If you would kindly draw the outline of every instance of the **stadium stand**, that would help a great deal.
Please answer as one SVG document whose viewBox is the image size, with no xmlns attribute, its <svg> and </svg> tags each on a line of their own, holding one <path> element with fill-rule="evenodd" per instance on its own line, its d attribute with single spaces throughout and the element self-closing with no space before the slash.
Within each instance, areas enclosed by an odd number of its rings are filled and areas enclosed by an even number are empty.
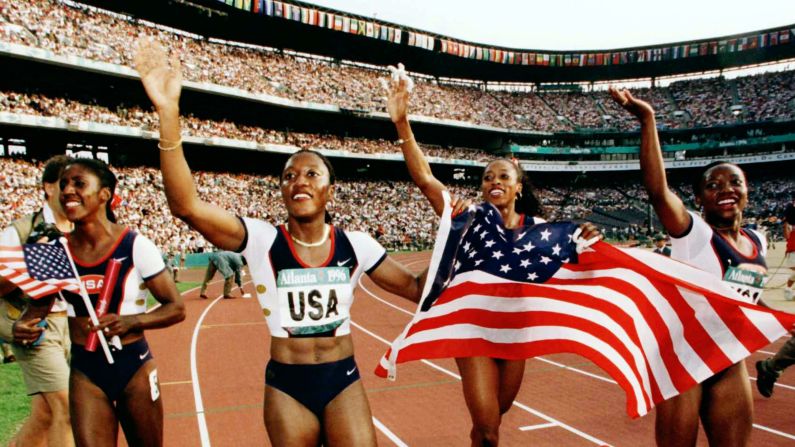
<svg viewBox="0 0 795 447">
<path fill-rule="evenodd" d="M 35 0 L 27 2 L 8 2 L 0 6 L 0 34 L 5 41 L 49 50 L 55 54 L 74 55 L 119 65 L 131 66 L 132 48 L 128 44 L 131 38 L 144 35 L 155 36 L 165 42 L 184 59 L 185 75 L 189 80 L 239 88 L 255 93 L 263 93 L 295 100 L 335 105 L 352 110 L 384 111 L 383 95 L 378 80 L 385 75 L 384 67 L 345 64 L 319 56 L 292 54 L 266 47 L 213 41 L 185 32 L 157 26 L 129 17 L 70 2 L 50 0 Z M 503 92 L 486 90 L 484 83 L 444 82 L 418 74 L 413 114 L 510 129 L 561 131 L 605 129 L 632 130 L 635 123 L 611 103 L 605 91 L 566 93 L 529 91 Z M 729 80 L 722 78 L 677 81 L 664 88 L 638 90 L 637 96 L 652 102 L 657 110 L 662 127 L 674 129 L 794 119 L 795 72 L 785 71 Z"/>
<path fill-rule="evenodd" d="M 383 92 L 379 80 L 387 75 L 385 67 L 245 43 L 222 41 L 66 0 L 35 0 L 0 3 L 0 43 L 49 51 L 53 54 L 130 67 L 133 49 L 129 43 L 139 36 L 157 37 L 181 56 L 186 80 L 310 104 L 338 106 L 337 112 L 384 113 Z M 435 141 L 421 144 L 429 155 L 451 162 L 444 174 L 463 181 L 454 191 L 477 200 L 477 165 L 498 153 L 542 161 L 559 160 L 572 165 L 581 160 L 634 160 L 638 154 L 626 153 L 593 155 L 565 149 L 637 147 L 636 122 L 611 101 L 606 92 L 581 85 L 547 89 L 537 84 L 513 85 L 412 74 L 416 82 L 411 114 L 441 120 Z M 331 131 L 318 124 L 307 125 L 311 130 L 265 125 L 198 110 L 185 109 L 184 124 L 190 136 L 280 145 L 290 150 L 301 147 L 342 153 L 343 180 L 337 190 L 339 209 L 332 210 L 341 224 L 378 235 L 384 245 L 392 249 L 420 249 L 432 244 L 435 218 L 410 182 L 395 179 L 395 162 L 366 175 L 356 176 L 370 167 L 371 155 L 394 155 L 400 152 L 376 124 L 353 125 L 363 132 Z M 636 89 L 636 95 L 654 103 L 665 144 L 701 144 L 708 150 L 688 151 L 688 156 L 712 158 L 757 153 L 757 144 L 727 150 L 722 143 L 795 132 L 795 71 L 780 71 L 730 79 L 722 77 L 677 81 L 662 87 Z M 649 215 L 646 199 L 636 178 L 615 179 L 609 174 L 578 183 L 576 170 L 570 175 L 538 175 L 539 193 L 550 219 L 592 220 L 615 240 L 636 239 L 660 227 Z M 42 88 L 36 76 L 28 85 L 0 85 L 0 111 L 14 116 L 55 117 L 66 121 L 69 132 L 95 123 L 133 128 L 152 136 L 156 131 L 154 113 L 132 93 L 111 99 L 86 93 L 86 86 L 70 85 L 60 90 Z M 144 155 L 115 155 L 115 168 L 121 177 L 119 216 L 170 253 L 204 250 L 208 243 L 167 214 L 158 171 L 144 165 L 153 162 Z M 272 167 L 267 173 L 231 173 L 200 170 L 196 177 L 201 191 L 238 214 L 280 221 L 285 216 L 271 215 L 279 199 L 277 182 Z M 4 226 L 10 216 L 33 210 L 38 169 L 30 152 L 22 159 L 0 158 L 2 181 L 11 193 L 0 198 Z M 773 173 L 752 182 L 754 198 L 745 215 L 776 230 L 776 222 L 793 191 L 793 179 Z M 510 154 L 511 142 L 561 149 L 560 153 Z M 473 143 L 466 132 L 453 144 L 453 134 L 473 126 L 488 126 L 489 134 Z M 764 152 L 792 150 L 790 140 L 765 142 Z M 691 195 L 685 179 L 679 179 L 672 185 L 685 199 Z M 95 137 L 81 133 L 75 139 L 90 146 Z M 454 171 L 465 165 L 466 174 Z"/>
</svg>

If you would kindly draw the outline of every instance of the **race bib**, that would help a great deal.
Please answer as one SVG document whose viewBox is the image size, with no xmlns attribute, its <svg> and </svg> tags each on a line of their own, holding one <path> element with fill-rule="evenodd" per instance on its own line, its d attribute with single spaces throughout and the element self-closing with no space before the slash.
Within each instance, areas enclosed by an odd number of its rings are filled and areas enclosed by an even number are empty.
<svg viewBox="0 0 795 447">
<path fill-rule="evenodd" d="M 756 304 L 761 297 L 767 278 L 761 266 L 747 264 L 754 268 L 754 270 L 743 268 L 746 264 L 742 264 L 739 266 L 729 266 L 724 275 L 723 280 L 741 295 L 750 302 Z"/>
<path fill-rule="evenodd" d="M 149 380 L 151 399 L 154 403 L 159 398 L 160 394 L 158 379 L 157 373 L 157 369 L 153 369 L 149 375 Z"/>
<path fill-rule="evenodd" d="M 326 267 L 324 268 L 288 269 L 280 271 L 277 278 L 277 285 L 282 327 L 290 334 L 296 336 L 309 336 L 333 331 L 349 318 L 349 312 L 353 297 L 348 267 Z"/>
</svg>

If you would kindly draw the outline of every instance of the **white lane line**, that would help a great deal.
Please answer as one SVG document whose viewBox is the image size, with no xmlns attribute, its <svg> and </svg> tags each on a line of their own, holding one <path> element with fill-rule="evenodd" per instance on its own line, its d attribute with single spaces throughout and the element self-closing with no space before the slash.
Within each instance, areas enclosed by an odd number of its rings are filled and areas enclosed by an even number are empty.
<svg viewBox="0 0 795 447">
<path fill-rule="evenodd" d="M 191 342 L 190 362 L 191 366 L 191 376 L 194 395 L 196 412 L 199 429 L 200 438 L 202 447 L 208 447 L 211 445 L 206 421 L 200 387 L 196 360 L 196 356 L 198 337 L 201 326 L 204 319 L 212 307 L 224 297 L 221 295 L 210 303 L 204 310 L 195 324 Z"/>
<path fill-rule="evenodd" d="M 601 440 L 564 423 L 525 405 L 515 400 L 512 404 L 534 415 L 551 423 L 554 423 L 563 428 L 577 435 L 602 447 L 609 447 L 612 445 Z"/>
<path fill-rule="evenodd" d="M 753 424 L 753 427 L 771 433 L 787 438 L 794 440 L 795 440 L 795 435 L 794 435 L 777 430 L 764 426 L 757 424 Z"/>
<path fill-rule="evenodd" d="M 422 358 L 421 362 L 435 369 L 456 379 L 461 380 L 461 376 L 452 372 L 429 361 Z M 381 337 L 365 328 L 353 321 L 350 322 L 353 326 L 390 347 L 391 342 Z"/>
<path fill-rule="evenodd" d="M 795 390 L 795 386 L 785 385 L 786 384 L 775 383 L 774 386 L 784 388 L 790 390 Z M 754 377 L 750 377 L 748 378 L 752 381 L 756 381 L 757 379 Z"/>
<path fill-rule="evenodd" d="M 378 419 L 373 416 L 372 418 L 375 426 L 377 428 L 389 438 L 396 446 L 403 447 L 407 447 L 409 446 L 399 438 L 382 423 Z"/>
<path fill-rule="evenodd" d="M 538 424 L 536 425 L 519 427 L 520 432 L 521 431 L 530 431 L 534 430 L 548 428 L 555 427 L 559 426 L 555 423 L 547 423 L 545 424 Z"/>
<path fill-rule="evenodd" d="M 161 306 L 162 304 L 159 302 L 152 306 L 151 308 L 147 309 L 145 313 L 149 313 L 155 310 Z M 190 289 L 188 289 L 182 292 L 180 292 L 180 295 L 184 295 L 186 294 L 194 291 L 200 289 L 200 286 L 197 286 Z M 216 280 L 211 282 L 209 282 L 207 286 L 224 281 L 222 280 Z"/>
<path fill-rule="evenodd" d="M 200 435 L 201 447 L 210 447 L 209 431 L 207 427 L 198 375 L 196 358 L 198 335 L 204 319 L 212 307 L 223 298 L 223 294 L 209 304 L 202 313 L 195 324 L 191 342 L 190 362 L 192 383 L 193 388 L 196 412 Z M 201 287 L 194 287 L 181 293 L 185 294 L 193 291 Z M 209 282 L 207 286 L 224 281 L 219 279 Z M 244 286 L 252 281 L 245 281 Z"/>
<path fill-rule="evenodd" d="M 512 404 L 550 423 L 553 423 L 583 438 L 601 446 L 609 446 L 611 445 L 592 436 L 538 411 L 531 408 L 515 400 Z M 424 363 L 456 379 L 461 380 L 461 376 L 427 360 L 420 360 Z M 351 324 L 390 347 L 390 342 L 366 329 L 351 320 Z M 359 284 L 364 291 L 373 297 L 378 298 L 375 294 L 367 289 L 363 284 L 360 279 Z"/>
</svg>

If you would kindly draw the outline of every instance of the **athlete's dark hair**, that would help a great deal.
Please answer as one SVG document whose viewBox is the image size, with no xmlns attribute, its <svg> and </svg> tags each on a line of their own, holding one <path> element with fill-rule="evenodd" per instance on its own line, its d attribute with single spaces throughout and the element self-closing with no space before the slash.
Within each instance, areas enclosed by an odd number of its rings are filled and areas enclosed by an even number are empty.
<svg viewBox="0 0 795 447">
<path fill-rule="evenodd" d="M 718 160 L 710 163 L 701 169 L 697 176 L 698 177 L 693 178 L 692 186 L 694 195 L 698 196 L 703 191 L 703 187 L 702 183 L 705 178 L 708 171 L 717 166 L 722 165 L 728 165 L 736 167 L 743 173 L 743 177 L 747 177 L 745 173 L 738 165 L 724 160 Z"/>
<path fill-rule="evenodd" d="M 789 203 L 785 209 L 784 215 L 784 219 L 787 223 L 791 225 L 795 225 L 795 203 Z"/>
<path fill-rule="evenodd" d="M 289 157 L 285 163 L 285 167 L 289 163 L 291 159 L 301 154 L 312 154 L 318 157 L 323 163 L 326 167 L 329 173 L 329 180 L 331 185 L 335 184 L 336 178 L 334 170 L 332 165 L 329 159 L 321 153 L 313 150 L 309 149 L 302 148 L 294 153 Z M 325 223 L 331 223 L 332 219 L 331 213 L 326 209 L 325 216 Z M 283 179 L 283 171 L 281 177 Z"/>
<path fill-rule="evenodd" d="M 45 163 L 43 169 L 41 180 L 42 183 L 57 183 L 64 168 L 74 160 L 74 159 L 65 155 L 57 155 L 48 159 Z M 45 199 L 48 199 L 47 195 L 45 190 Z"/>
<path fill-rule="evenodd" d="M 109 221 L 116 223 L 116 218 L 111 208 L 112 201 L 115 195 L 115 190 L 117 183 L 117 179 L 115 175 L 110 169 L 108 165 L 103 161 L 95 159 L 81 158 L 74 158 L 63 168 L 65 169 L 73 165 L 78 165 L 87 169 L 97 176 L 100 182 L 100 187 L 107 187 L 110 191 L 111 195 L 106 204 L 106 215 Z"/>
<path fill-rule="evenodd" d="M 516 200 L 515 207 L 515 211 L 529 216 L 537 216 L 542 217 L 544 214 L 544 210 L 540 202 L 535 194 L 535 189 L 529 177 L 518 164 L 507 158 L 497 158 L 489 162 L 489 165 L 498 161 L 507 161 L 516 171 L 518 180 L 522 185 L 522 190 Z"/>
</svg>

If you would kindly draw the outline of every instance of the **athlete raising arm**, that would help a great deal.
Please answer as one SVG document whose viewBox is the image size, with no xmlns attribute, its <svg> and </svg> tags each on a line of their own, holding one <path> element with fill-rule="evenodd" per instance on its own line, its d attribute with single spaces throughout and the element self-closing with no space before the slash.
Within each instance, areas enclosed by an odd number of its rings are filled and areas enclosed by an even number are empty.
<svg viewBox="0 0 795 447">
<path fill-rule="evenodd" d="M 276 225 L 256 219 L 236 216 L 199 198 L 181 146 L 179 111 L 181 84 L 180 64 L 177 58 L 168 59 L 163 47 L 151 41 L 141 41 L 134 61 L 144 86 L 160 117 L 160 160 L 169 210 L 220 249 L 241 252 L 248 261 L 258 298 L 271 333 L 270 358 L 265 375 L 264 422 L 273 445 L 375 445 L 376 441 L 370 409 L 354 358 L 350 329 L 350 312 L 354 288 L 363 272 L 385 290 L 418 302 L 425 276 L 413 274 L 386 254 L 386 250 L 368 234 L 341 229 L 327 222 L 326 207 L 334 195 L 335 175 L 330 162 L 319 152 L 301 150 L 289 157 L 281 173 L 280 190 L 288 214 L 287 223 Z"/>
</svg>

